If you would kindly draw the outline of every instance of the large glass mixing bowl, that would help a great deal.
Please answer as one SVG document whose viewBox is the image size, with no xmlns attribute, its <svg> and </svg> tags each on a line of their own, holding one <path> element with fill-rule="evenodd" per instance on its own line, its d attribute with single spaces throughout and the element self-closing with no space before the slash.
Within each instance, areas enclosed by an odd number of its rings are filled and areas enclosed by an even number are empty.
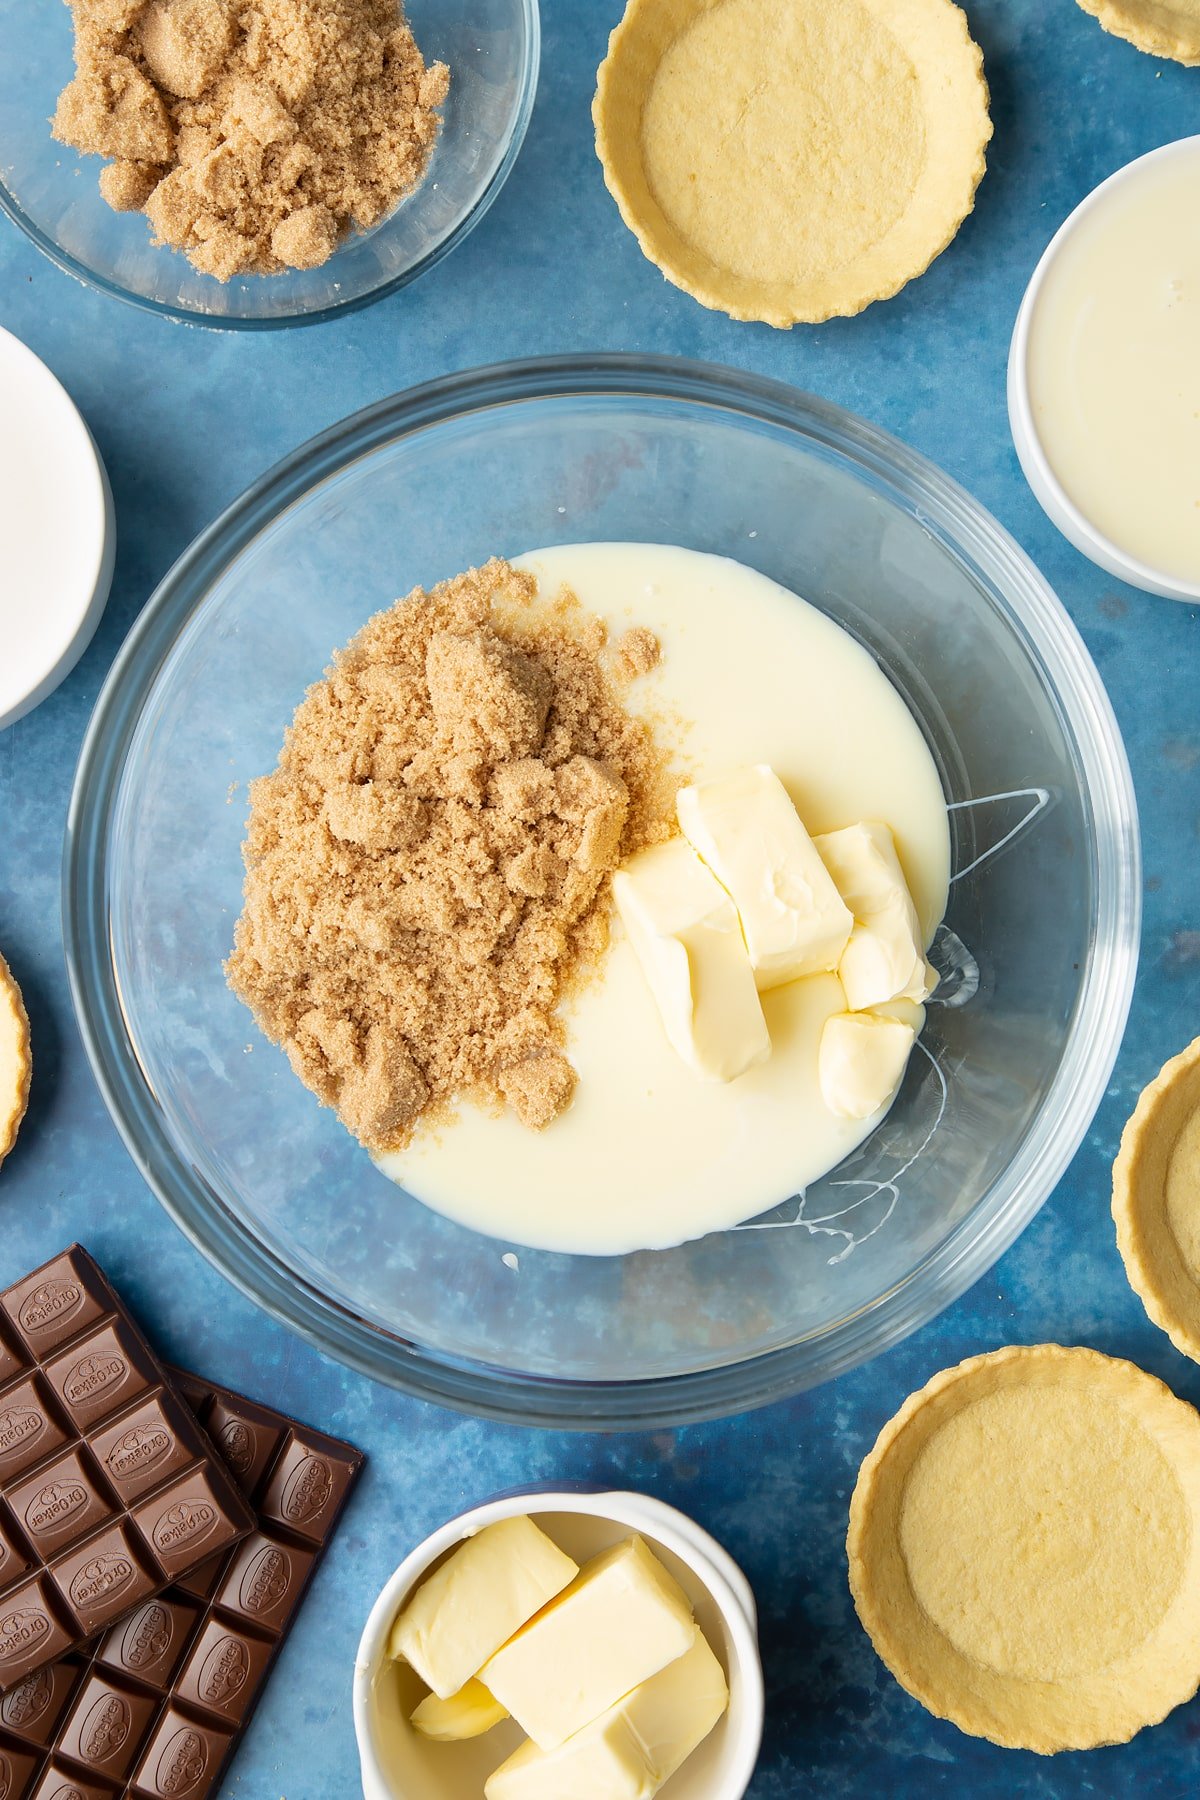
<svg viewBox="0 0 1200 1800">
<path fill-rule="evenodd" d="M 365 305 L 413 280 L 456 246 L 487 211 L 515 163 L 529 121 L 537 84 L 540 38 L 537 0 L 405 0 L 405 11 L 426 61 L 444 60 L 451 69 L 451 86 L 436 147 L 422 183 L 370 232 L 350 234 L 332 258 L 320 268 L 234 278 L 224 284 L 195 270 L 180 252 L 155 244 L 147 219 L 139 213 L 116 214 L 103 200 L 97 184 L 102 162 L 56 143 L 49 132 L 59 93 L 72 76 L 72 12 L 57 0 L 0 0 L 0 207 L 59 267 L 104 292 L 172 318 L 224 328 L 266 329 L 308 323 Z"/>
<path fill-rule="evenodd" d="M 935 468 L 872 426 L 776 383 L 679 361 L 597 356 L 526 363 L 455 375 L 374 406 L 310 443 L 259 482 L 194 543 L 149 602 L 113 667 L 85 742 L 70 815 L 65 876 L 66 935 L 76 1002 L 94 1070 L 137 1165 L 191 1240 L 244 1291 L 337 1358 L 418 1395 L 510 1420 L 591 1427 L 676 1422 L 752 1406 L 829 1377 L 897 1342 L 977 1279 L 1037 1212 L 1079 1144 L 1106 1085 L 1125 1021 L 1137 956 L 1140 879 L 1135 803 L 1119 733 L 1098 675 L 1060 603 L 998 524 Z M 946 977 L 893 1112 L 849 1162 L 762 1220 L 670 1250 L 603 1260 L 532 1252 L 459 1228 L 393 1186 L 259 1035 L 221 975 L 240 898 L 245 781 L 275 765 L 284 724 L 337 645 L 394 597 L 501 552 L 604 538 L 676 543 L 741 559 L 810 599 L 870 648 L 922 723 L 952 804 L 954 883 L 934 955 Z"/>
</svg>

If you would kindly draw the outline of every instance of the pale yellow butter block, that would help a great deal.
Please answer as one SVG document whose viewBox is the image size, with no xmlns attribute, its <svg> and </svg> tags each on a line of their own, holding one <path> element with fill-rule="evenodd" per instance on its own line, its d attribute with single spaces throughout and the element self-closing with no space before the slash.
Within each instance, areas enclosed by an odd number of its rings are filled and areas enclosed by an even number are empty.
<svg viewBox="0 0 1200 1800">
<path fill-rule="evenodd" d="M 731 1081 L 770 1054 L 770 1040 L 735 906 L 724 888 L 683 839 L 675 839 L 636 854 L 613 876 L 613 897 L 673 1048 L 696 1073 L 708 1079 Z"/>
<path fill-rule="evenodd" d="M 634 1690 L 594 1722 L 564 1742 L 556 1751 L 544 1752 L 529 1740 L 490 1776 L 485 1786 L 486 1800 L 614 1800 L 650 1800 L 716 1726 L 728 1706 L 728 1689 L 722 1668 L 702 1634 L 697 1632 L 691 1649 Z"/>
<path fill-rule="evenodd" d="M 416 1591 L 393 1624 L 388 1653 L 411 1664 L 435 1695 L 448 1700 L 477 1674 L 490 1656 L 578 1575 L 578 1565 L 558 1548 L 529 1517 L 519 1516 L 491 1524 L 466 1541 Z"/>
<path fill-rule="evenodd" d="M 801 977 L 835 969 L 852 930 L 852 916 L 781 781 L 769 765 L 758 763 L 727 778 L 678 790 L 676 805 L 680 826 L 686 838 L 731 896 L 739 914 L 758 988 L 764 990 Z"/>
<path fill-rule="evenodd" d="M 691 1649 L 623 1699 L 618 1705 L 642 1746 L 659 1785 L 666 1782 L 709 1735 L 728 1708 L 729 1692 L 724 1671 L 704 1636 L 698 1629 Z"/>
<path fill-rule="evenodd" d="M 543 1752 L 529 1738 L 485 1781 L 485 1800 L 631 1800 L 652 1800 L 660 1784 L 655 1781 L 641 1747 L 618 1708 L 614 1708 L 553 1751 Z"/>
<path fill-rule="evenodd" d="M 891 1100 L 902 1079 L 916 1035 L 916 1025 L 904 1019 L 867 1012 L 833 1014 L 823 1026 L 818 1055 L 818 1070 L 821 1095 L 828 1109 L 837 1116 L 854 1119 L 868 1118 Z"/>
<path fill-rule="evenodd" d="M 575 1581 L 481 1668 L 480 1678 L 541 1750 L 552 1751 L 636 1687 L 691 1648 L 697 1632 L 688 1598 L 640 1537 L 635 1536 L 587 1563 Z"/>
<path fill-rule="evenodd" d="M 445 1699 L 433 1694 L 427 1695 L 413 1711 L 410 1722 L 423 1736 L 438 1741 L 451 1742 L 469 1740 L 485 1734 L 508 1717 L 507 1711 L 478 1679 L 472 1678 L 455 1694 Z"/>
<path fill-rule="evenodd" d="M 919 922 L 889 826 L 880 822 L 864 822 L 815 838 L 815 844 L 855 922 L 837 966 L 850 1010 L 862 1011 L 899 997 L 921 1002 L 931 994 L 939 979 L 925 957 Z"/>
</svg>

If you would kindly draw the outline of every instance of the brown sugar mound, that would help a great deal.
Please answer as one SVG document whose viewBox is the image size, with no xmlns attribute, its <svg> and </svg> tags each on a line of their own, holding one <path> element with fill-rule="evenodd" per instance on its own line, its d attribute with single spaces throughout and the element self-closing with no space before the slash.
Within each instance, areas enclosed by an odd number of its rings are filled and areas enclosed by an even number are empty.
<svg viewBox="0 0 1200 1800">
<path fill-rule="evenodd" d="M 159 241 L 182 250 L 198 269 L 223 281 L 238 274 L 314 268 L 328 259 L 347 230 L 371 228 L 421 180 L 438 132 L 437 108 L 446 98 L 450 76 L 444 64 L 425 65 L 397 0 L 73 0 L 76 76 L 60 95 L 52 130 L 60 142 L 112 159 L 100 177 L 101 194 L 116 211 L 145 210 Z"/>
<path fill-rule="evenodd" d="M 575 1083 L 557 1003 L 598 962 L 607 942 L 607 878 L 626 855 L 672 834 L 674 781 L 647 725 L 626 711 L 608 668 L 605 627 L 567 592 L 543 600 L 532 575 L 495 560 L 426 592 L 420 589 L 369 621 L 304 698 L 288 731 L 277 771 L 251 785 L 244 903 L 227 972 L 231 986 L 308 1087 L 373 1151 L 402 1148 L 422 1114 L 462 1096 L 511 1110 L 530 1127 L 543 1128 L 569 1103 Z M 652 667 L 652 639 L 642 634 L 636 664 Z"/>
</svg>

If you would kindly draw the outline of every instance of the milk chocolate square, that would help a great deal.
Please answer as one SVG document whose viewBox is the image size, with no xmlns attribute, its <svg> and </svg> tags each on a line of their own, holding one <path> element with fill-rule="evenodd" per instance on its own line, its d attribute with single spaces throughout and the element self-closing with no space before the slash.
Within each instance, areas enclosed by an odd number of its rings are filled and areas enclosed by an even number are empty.
<svg viewBox="0 0 1200 1800">
<path fill-rule="evenodd" d="M 208 1470 L 199 1467 L 133 1509 L 132 1517 L 168 1580 L 176 1578 L 243 1534 L 225 1509 Z"/>
<path fill-rule="evenodd" d="M 264 1409 L 232 1401 L 218 1395 L 204 1415 L 205 1426 L 243 1493 L 249 1496 L 253 1494 L 267 1466 L 286 1434 Z"/>
<path fill-rule="evenodd" d="M 239 1724 L 257 1691 L 275 1650 L 271 1642 L 212 1615 L 197 1638 L 175 1688 L 177 1698 L 232 1724 Z"/>
<path fill-rule="evenodd" d="M 275 1632 L 292 1610 L 297 1592 L 304 1583 L 313 1559 L 312 1552 L 287 1543 L 272 1534 L 252 1533 L 239 1547 L 215 1596 L 216 1604 L 263 1630 Z"/>
<path fill-rule="evenodd" d="M 32 1576 L 0 1598 L 0 1689 L 7 1690 L 31 1671 L 62 1656 L 76 1640 L 76 1633 L 64 1623 L 70 1616 L 52 1597 L 51 1583 L 44 1577 Z"/>
<path fill-rule="evenodd" d="M 132 1505 L 145 1493 L 159 1486 L 194 1461 L 194 1447 L 182 1418 L 182 1409 L 168 1393 L 153 1393 L 131 1412 L 123 1413 L 115 1423 L 94 1432 L 90 1445 L 107 1481 L 126 1505 Z"/>
<path fill-rule="evenodd" d="M 158 1573 L 147 1568 L 144 1551 L 127 1523 L 117 1521 L 104 1532 L 65 1554 L 51 1566 L 51 1576 L 77 1625 L 80 1637 L 86 1637 L 113 1621 L 161 1585 Z"/>
<path fill-rule="evenodd" d="M 0 1729 L 29 1744 L 45 1746 L 51 1743 L 55 1729 L 84 1673 L 83 1665 L 70 1658 L 64 1659 L 33 1671 L 0 1698 Z"/>
<path fill-rule="evenodd" d="M 0 1398 L 0 1482 L 5 1483 L 41 1462 L 67 1441 L 68 1433 L 59 1421 L 45 1385 L 38 1376 L 31 1375 L 8 1388 Z"/>
<path fill-rule="evenodd" d="M 90 1778 L 67 1764 L 55 1760 L 46 1766 L 40 1781 L 29 1793 L 28 1800 L 117 1800 L 119 1790 L 106 1782 Z"/>
<path fill-rule="evenodd" d="M 111 1681 L 105 1674 L 96 1671 L 87 1678 L 56 1741 L 60 1755 L 109 1778 L 120 1779 L 126 1775 L 139 1751 L 148 1728 L 158 1709 L 157 1698 Z"/>
<path fill-rule="evenodd" d="M 75 1245 L 0 1295 L 0 1304 L 14 1327 L 17 1341 L 35 1359 L 44 1363 L 60 1346 L 109 1311 L 107 1300 L 92 1277 L 95 1267 L 87 1253 Z"/>
<path fill-rule="evenodd" d="M 40 1762 L 40 1756 L 36 1753 L 6 1742 L 0 1742 L 0 1800 L 25 1800 L 30 1791 L 31 1779 Z"/>
<path fill-rule="evenodd" d="M 135 1773 L 131 1794 L 150 1800 L 191 1800 L 210 1792 L 231 1741 L 231 1733 L 216 1726 L 200 1722 L 172 1705 L 167 1708 Z"/>
<path fill-rule="evenodd" d="M 328 1522 L 336 1513 L 352 1475 L 346 1465 L 307 1443 L 293 1433 L 272 1474 L 259 1505 L 262 1516 L 294 1530 L 313 1542 L 322 1542 Z"/>
<path fill-rule="evenodd" d="M 156 1688 L 168 1683 L 182 1659 L 200 1616 L 200 1608 L 171 1591 L 144 1602 L 133 1612 L 119 1620 L 105 1635 L 96 1652 L 96 1661 Z"/>
<path fill-rule="evenodd" d="M 82 1448 L 69 1449 L 8 1490 L 8 1501 L 25 1537 L 38 1556 L 45 1561 L 59 1548 L 89 1534 L 94 1528 L 111 1517 L 113 1505 L 101 1488 Z"/>
<path fill-rule="evenodd" d="M 46 1376 L 77 1430 L 84 1431 L 98 1420 L 108 1418 L 154 1385 L 154 1367 L 129 1329 L 117 1319 L 98 1326 L 45 1367 Z"/>
</svg>

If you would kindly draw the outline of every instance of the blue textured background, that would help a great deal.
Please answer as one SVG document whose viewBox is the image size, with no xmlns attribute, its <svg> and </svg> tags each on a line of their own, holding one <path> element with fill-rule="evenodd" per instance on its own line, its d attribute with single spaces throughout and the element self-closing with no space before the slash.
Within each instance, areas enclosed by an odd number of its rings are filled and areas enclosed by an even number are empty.
<svg viewBox="0 0 1200 1800">
<path fill-rule="evenodd" d="M 1024 283 L 1054 228 L 1090 187 L 1132 156 L 1198 128 L 1200 74 L 1138 55 L 1065 0 L 973 0 L 969 17 L 986 56 L 997 129 L 976 213 L 926 278 L 859 319 L 781 334 L 708 314 L 661 280 L 622 228 L 593 158 L 588 107 L 617 0 L 543 0 L 547 39 L 538 104 L 522 159 L 493 209 L 462 249 L 414 288 L 339 323 L 265 336 L 219 335 L 164 323 L 77 287 L 0 220 L 0 318 L 52 366 L 85 412 L 111 472 L 119 523 L 118 575 L 93 648 L 58 694 L 0 737 L 0 944 L 25 987 L 37 1051 L 29 1120 L 0 1180 L 0 1279 L 8 1281 L 78 1236 L 94 1250 L 169 1355 L 349 1436 L 369 1451 L 370 1468 L 223 1792 L 227 1800 L 329 1800 L 358 1792 L 349 1696 L 353 1648 L 374 1593 L 419 1537 L 464 1504 L 532 1479 L 593 1479 L 645 1488 L 690 1510 L 743 1561 L 761 1600 L 769 1724 L 752 1800 L 875 1793 L 1175 1797 L 1196 1791 L 1200 1702 L 1125 1748 L 1046 1761 L 985 1746 L 926 1716 L 882 1670 L 856 1623 L 846 1589 L 842 1535 L 857 1463 L 900 1400 L 943 1364 L 1011 1340 L 1081 1342 L 1132 1357 L 1199 1402 L 1200 1376 L 1145 1319 L 1121 1272 L 1108 1211 L 1109 1167 L 1123 1122 L 1143 1082 L 1195 1033 L 1200 1015 L 1200 921 L 1194 899 L 1200 791 L 1197 611 L 1114 585 L 1060 540 L 1027 491 L 1010 444 L 1003 393 L 1007 342 Z M 1067 1178 L 1017 1246 L 953 1309 L 898 1350 L 826 1389 L 757 1415 L 676 1433 L 608 1438 L 534 1434 L 439 1413 L 343 1372 L 255 1311 L 185 1243 L 136 1176 L 99 1099 L 71 1016 L 57 919 L 60 842 L 78 745 L 109 660 L 155 584 L 195 533 L 260 472 L 301 441 L 359 406 L 423 378 L 501 357 L 599 347 L 682 353 L 743 366 L 816 391 L 889 428 L 943 465 L 999 516 L 1046 572 L 1081 629 L 1109 686 L 1129 747 L 1142 809 L 1147 881 L 1143 963 L 1128 1036 L 1107 1099 Z"/>
</svg>

